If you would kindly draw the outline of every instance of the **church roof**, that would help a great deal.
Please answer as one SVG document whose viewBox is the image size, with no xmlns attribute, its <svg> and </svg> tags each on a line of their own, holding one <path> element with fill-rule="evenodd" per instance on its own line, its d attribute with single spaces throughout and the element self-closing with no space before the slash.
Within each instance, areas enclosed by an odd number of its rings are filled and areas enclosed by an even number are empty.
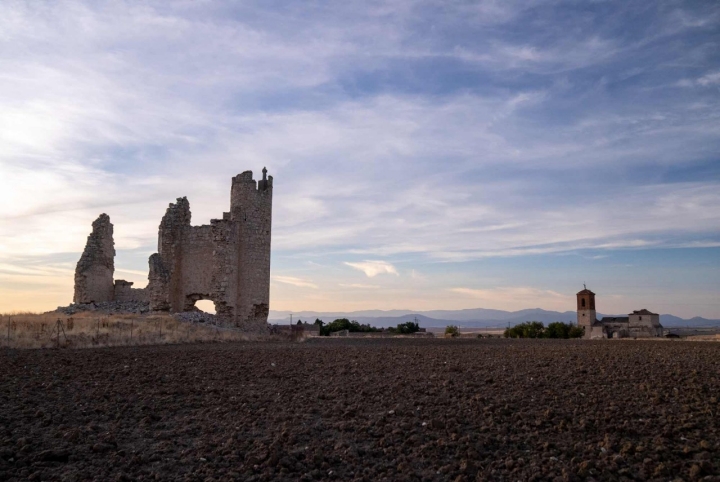
<svg viewBox="0 0 720 482">
<path fill-rule="evenodd" d="M 658 315 L 655 313 L 653 313 L 646 309 L 640 309 L 642 310 L 637 310 L 632 312 L 633 315 Z"/>
<path fill-rule="evenodd" d="M 603 317 L 599 322 L 600 324 L 609 323 L 629 323 L 629 317 L 625 316 L 626 317 Z"/>
<path fill-rule="evenodd" d="M 594 295 L 596 294 L 586 288 L 581 291 L 576 294 L 578 295 L 585 294 L 589 294 Z"/>
</svg>

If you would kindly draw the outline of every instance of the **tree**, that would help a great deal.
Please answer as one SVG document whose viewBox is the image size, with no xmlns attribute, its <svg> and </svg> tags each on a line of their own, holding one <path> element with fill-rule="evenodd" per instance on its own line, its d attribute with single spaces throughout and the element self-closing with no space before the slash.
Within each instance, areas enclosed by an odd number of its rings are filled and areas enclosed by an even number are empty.
<svg viewBox="0 0 720 482">
<path fill-rule="evenodd" d="M 562 322 L 554 322 L 549 324 L 545 331 L 545 338 L 557 338 L 568 339 L 568 333 L 570 329 L 570 325 Z"/>
<path fill-rule="evenodd" d="M 542 322 L 534 321 L 530 322 L 526 322 L 505 330 L 504 335 L 507 338 L 543 338 L 545 329 Z"/>
<path fill-rule="evenodd" d="M 504 333 L 504 337 L 509 338 L 551 338 L 558 339 L 579 338 L 584 335 L 584 328 L 571 324 L 572 323 L 554 322 L 549 324 L 547 328 L 540 322 L 535 321 L 531 322 L 526 322 L 506 329 Z"/>
<path fill-rule="evenodd" d="M 337 319 L 324 326 L 321 325 L 320 334 L 324 336 L 329 336 L 330 333 L 344 330 L 348 330 L 350 332 L 378 332 L 382 330 L 365 324 L 359 324 L 356 320 L 351 321 L 346 318 L 342 319 Z"/>
<path fill-rule="evenodd" d="M 419 323 L 410 321 L 404 323 L 398 324 L 397 327 L 392 327 L 388 328 L 388 331 L 395 334 L 410 334 L 418 332 L 420 330 Z"/>
<path fill-rule="evenodd" d="M 457 326 L 453 325 L 448 325 L 445 330 L 445 336 L 448 337 L 458 337 L 460 334 L 459 329 Z"/>
<path fill-rule="evenodd" d="M 584 327 L 581 327 L 577 325 L 571 325 L 569 330 L 568 331 L 568 337 L 571 338 L 581 338 L 585 335 L 585 331 Z"/>
</svg>

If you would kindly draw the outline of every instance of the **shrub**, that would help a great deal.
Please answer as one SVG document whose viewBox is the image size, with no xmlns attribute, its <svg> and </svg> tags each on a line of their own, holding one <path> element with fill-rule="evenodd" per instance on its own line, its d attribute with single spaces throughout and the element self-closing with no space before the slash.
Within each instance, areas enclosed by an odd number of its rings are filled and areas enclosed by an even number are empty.
<svg viewBox="0 0 720 482">
<path fill-rule="evenodd" d="M 522 323 L 510 328 L 506 329 L 504 333 L 504 337 L 509 338 L 553 338 L 558 339 L 579 338 L 584 335 L 584 329 L 571 323 L 556 322 L 550 323 L 546 329 L 542 322 L 533 321 Z"/>
<path fill-rule="evenodd" d="M 571 338 L 581 338 L 583 337 L 585 333 L 584 328 L 577 325 L 571 325 L 570 329 L 568 331 L 568 337 Z"/>
<path fill-rule="evenodd" d="M 364 324 L 360 324 L 356 321 L 351 321 L 345 318 L 341 319 L 337 319 L 326 325 L 320 325 L 320 335 L 329 337 L 330 333 L 344 330 L 348 330 L 350 332 L 378 332 L 383 330 Z"/>
<path fill-rule="evenodd" d="M 543 338 L 545 330 L 543 323 L 536 321 L 526 322 L 505 330 L 504 335 L 507 338 Z"/>
<path fill-rule="evenodd" d="M 457 326 L 453 325 L 448 325 L 445 330 L 445 336 L 448 337 L 458 337 L 460 334 L 459 329 Z"/>
<path fill-rule="evenodd" d="M 419 323 L 410 321 L 399 324 L 395 327 L 391 327 L 387 329 L 390 333 L 397 334 L 410 334 L 418 332 L 420 330 Z"/>
<path fill-rule="evenodd" d="M 563 339 L 568 338 L 568 333 L 571 325 L 560 322 L 554 322 L 549 324 L 545 331 L 545 338 L 561 338 Z"/>
</svg>

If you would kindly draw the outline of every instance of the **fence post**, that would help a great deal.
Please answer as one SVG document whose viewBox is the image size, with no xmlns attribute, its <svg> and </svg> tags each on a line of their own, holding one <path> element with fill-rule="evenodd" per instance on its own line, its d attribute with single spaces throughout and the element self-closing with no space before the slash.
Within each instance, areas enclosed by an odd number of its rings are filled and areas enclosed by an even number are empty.
<svg viewBox="0 0 720 482">
<path fill-rule="evenodd" d="M 130 343 L 132 346 L 132 337 L 133 333 L 134 319 L 131 319 L 130 339 Z"/>
<path fill-rule="evenodd" d="M 57 332 L 56 347 L 59 348 L 60 346 L 60 334 L 62 330 L 62 333 L 65 338 L 66 344 L 67 342 L 67 336 L 65 332 L 63 323 L 59 317 L 56 322 L 55 328 Z"/>
<path fill-rule="evenodd" d="M 7 325 L 7 338 L 8 348 L 10 345 L 10 335 L 11 323 L 12 317 L 8 317 Z"/>
</svg>

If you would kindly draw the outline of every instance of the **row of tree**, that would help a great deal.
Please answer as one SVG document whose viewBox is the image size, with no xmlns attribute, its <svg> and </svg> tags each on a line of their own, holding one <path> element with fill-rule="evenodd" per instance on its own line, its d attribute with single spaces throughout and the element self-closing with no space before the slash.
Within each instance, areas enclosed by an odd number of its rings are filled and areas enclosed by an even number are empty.
<svg viewBox="0 0 720 482">
<path fill-rule="evenodd" d="M 420 331 L 419 323 L 410 321 L 399 324 L 395 327 L 391 327 L 386 330 L 379 328 L 373 327 L 367 324 L 361 324 L 356 321 L 351 321 L 346 318 L 338 319 L 326 324 L 320 319 L 316 319 L 314 324 L 320 326 L 320 336 L 329 336 L 331 333 L 346 330 L 350 332 L 380 332 L 387 331 L 393 334 L 411 334 Z"/>
<path fill-rule="evenodd" d="M 535 321 L 527 322 L 508 328 L 504 332 L 504 337 L 509 338 L 558 338 L 562 339 L 575 338 L 581 338 L 584 334 L 584 328 L 578 326 L 570 323 L 556 322 L 550 323 L 546 328 L 542 322 Z"/>
<path fill-rule="evenodd" d="M 530 321 L 505 329 L 504 338 L 557 338 L 561 339 L 580 338 L 584 335 L 584 328 L 570 323 L 554 322 L 545 327 L 542 322 Z M 314 324 L 319 326 L 320 336 L 328 336 L 334 332 L 345 330 L 352 332 L 381 332 L 386 331 L 393 334 L 411 334 L 420 331 L 419 323 L 410 321 L 386 329 L 378 328 L 342 317 L 326 324 L 321 319 L 316 319 Z M 445 336 L 459 336 L 459 330 L 457 326 L 451 325 L 445 329 Z"/>
</svg>

